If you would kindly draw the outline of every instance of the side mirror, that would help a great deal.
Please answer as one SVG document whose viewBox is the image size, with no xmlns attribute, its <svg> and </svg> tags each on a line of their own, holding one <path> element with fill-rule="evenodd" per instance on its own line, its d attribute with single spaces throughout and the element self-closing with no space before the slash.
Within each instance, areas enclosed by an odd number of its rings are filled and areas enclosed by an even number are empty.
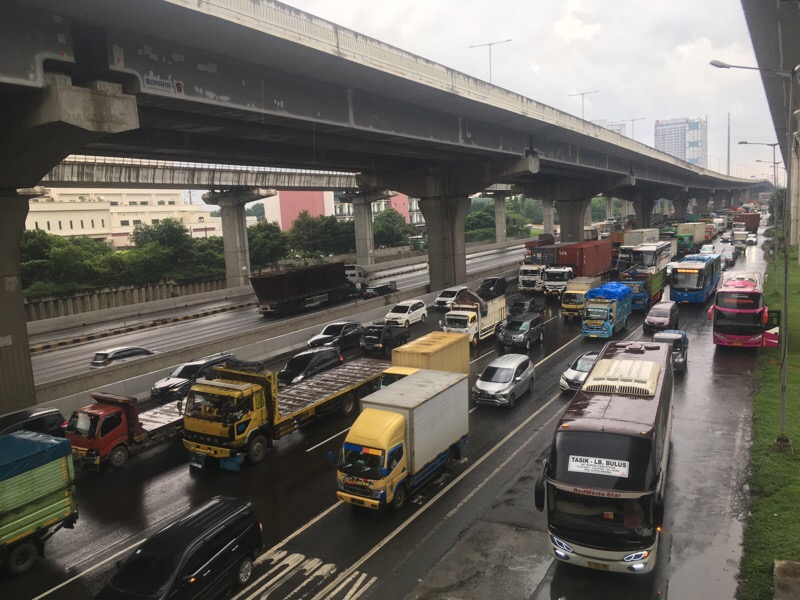
<svg viewBox="0 0 800 600">
<path fill-rule="evenodd" d="M 537 510 L 542 511 L 544 510 L 544 503 L 545 499 L 544 488 L 544 484 L 543 477 L 541 477 L 535 482 L 534 492 L 534 496 L 535 506 Z"/>
<path fill-rule="evenodd" d="M 443 327 L 443 321 L 441 320 L 439 320 L 439 326 L 440 328 Z"/>
<path fill-rule="evenodd" d="M 333 463 L 334 463 L 334 455 L 333 451 L 329 450 L 327 453 L 327 458 L 328 462 Z"/>
<path fill-rule="evenodd" d="M 387 468 L 381 468 L 380 470 L 380 474 L 382 478 L 386 478 L 390 473 L 389 469 Z"/>
<path fill-rule="evenodd" d="M 714 308 L 712 305 L 707 312 L 707 320 L 713 320 L 713 314 Z"/>
<path fill-rule="evenodd" d="M 768 310 L 764 309 L 761 314 L 761 320 L 763 325 L 767 324 L 769 319 Z"/>
</svg>

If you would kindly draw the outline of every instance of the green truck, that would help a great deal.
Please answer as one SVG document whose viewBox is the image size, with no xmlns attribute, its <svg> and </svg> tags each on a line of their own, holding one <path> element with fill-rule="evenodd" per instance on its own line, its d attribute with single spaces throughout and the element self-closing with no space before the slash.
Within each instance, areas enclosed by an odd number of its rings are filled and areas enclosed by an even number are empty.
<svg viewBox="0 0 800 600">
<path fill-rule="evenodd" d="M 8 574 L 19 575 L 30 569 L 36 561 L 37 555 L 44 556 L 44 543 L 62 527 L 72 528 L 78 517 L 74 486 L 74 471 L 70 444 L 68 440 L 37 433 L 22 431 L 0 436 L 0 561 Z"/>
</svg>

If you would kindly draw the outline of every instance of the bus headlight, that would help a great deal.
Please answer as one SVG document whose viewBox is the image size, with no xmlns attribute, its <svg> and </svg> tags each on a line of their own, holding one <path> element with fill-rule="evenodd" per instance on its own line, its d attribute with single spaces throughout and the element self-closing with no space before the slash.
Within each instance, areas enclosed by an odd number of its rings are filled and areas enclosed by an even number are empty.
<svg viewBox="0 0 800 600">
<path fill-rule="evenodd" d="M 649 551 L 642 551 L 634 553 L 628 555 L 623 558 L 623 561 L 627 562 L 631 562 L 638 561 L 646 559 L 649 555 Z"/>
<path fill-rule="evenodd" d="M 567 543 L 560 539 L 556 537 L 551 535 L 551 540 L 554 545 L 563 550 L 570 553 L 574 553 L 574 550 Z"/>
</svg>

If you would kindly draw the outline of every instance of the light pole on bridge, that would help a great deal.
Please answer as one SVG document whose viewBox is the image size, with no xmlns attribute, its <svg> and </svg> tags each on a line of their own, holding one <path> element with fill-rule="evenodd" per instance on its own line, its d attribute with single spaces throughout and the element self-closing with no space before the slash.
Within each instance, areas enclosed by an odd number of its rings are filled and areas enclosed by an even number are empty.
<svg viewBox="0 0 800 600">
<path fill-rule="evenodd" d="M 600 90 L 593 90 L 595 91 L 590 91 L 577 93 L 573 94 L 568 94 L 567 97 L 581 96 L 582 114 L 581 118 L 585 121 L 585 96 L 589 94 L 598 93 Z"/>
<path fill-rule="evenodd" d="M 492 46 L 494 45 L 511 42 L 513 39 L 509 39 L 505 40 L 487 43 L 468 46 L 470 47 L 468 48 L 488 47 L 489 53 L 489 83 L 492 83 Z"/>
</svg>

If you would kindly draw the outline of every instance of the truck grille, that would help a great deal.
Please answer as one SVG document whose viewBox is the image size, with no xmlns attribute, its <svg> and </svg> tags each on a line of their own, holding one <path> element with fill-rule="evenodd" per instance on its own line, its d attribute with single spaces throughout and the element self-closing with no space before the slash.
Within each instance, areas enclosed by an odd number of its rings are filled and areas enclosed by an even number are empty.
<svg viewBox="0 0 800 600">
<path fill-rule="evenodd" d="M 353 486 L 345 484 L 343 487 L 345 492 L 351 494 L 364 497 L 370 497 L 371 495 L 369 490 L 359 486 Z"/>
<path fill-rule="evenodd" d="M 233 445 L 230 439 L 216 436 L 189 431 L 184 428 L 183 436 L 185 440 L 197 443 L 227 448 Z"/>
</svg>

